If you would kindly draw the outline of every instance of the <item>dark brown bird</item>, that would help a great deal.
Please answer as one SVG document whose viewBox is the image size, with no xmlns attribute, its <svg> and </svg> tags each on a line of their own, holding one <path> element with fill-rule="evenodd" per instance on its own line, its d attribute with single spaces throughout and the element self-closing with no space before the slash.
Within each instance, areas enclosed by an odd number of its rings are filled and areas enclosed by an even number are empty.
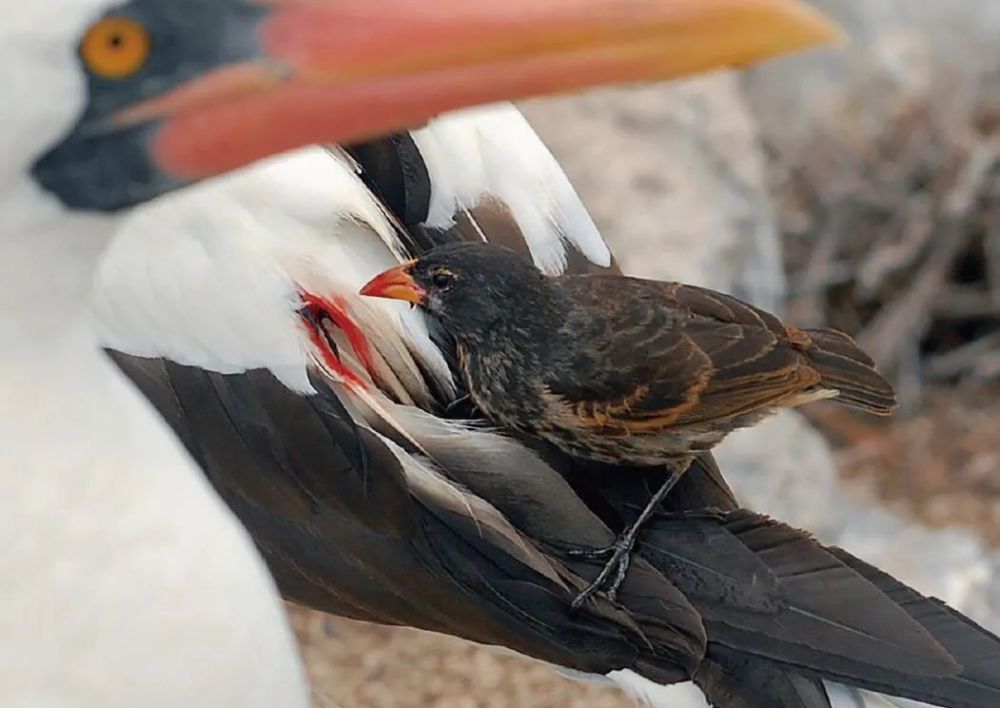
<svg viewBox="0 0 1000 708">
<path fill-rule="evenodd" d="M 896 405 L 893 389 L 849 336 L 833 330 L 803 330 L 782 323 L 777 317 L 730 296 L 700 287 L 611 275 L 566 275 L 549 278 L 515 252 L 481 242 L 444 246 L 377 276 L 362 290 L 363 294 L 407 300 L 424 308 L 456 342 L 460 369 L 473 403 L 494 423 L 543 439 L 571 455 L 606 463 L 649 466 L 666 464 L 676 474 L 652 499 L 643 516 L 614 548 L 599 551 L 613 556 L 604 582 L 616 568 L 622 578 L 634 534 L 697 454 L 712 448 L 734 429 L 747 426 L 780 409 L 828 397 L 878 415 L 888 415 Z"/>
</svg>

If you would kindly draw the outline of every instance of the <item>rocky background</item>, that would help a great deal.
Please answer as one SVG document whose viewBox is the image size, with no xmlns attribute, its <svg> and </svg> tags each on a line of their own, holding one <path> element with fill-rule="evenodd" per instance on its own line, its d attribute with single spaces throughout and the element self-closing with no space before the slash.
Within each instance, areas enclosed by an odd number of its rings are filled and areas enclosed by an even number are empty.
<svg viewBox="0 0 1000 708">
<path fill-rule="evenodd" d="M 747 505 L 812 530 L 826 542 L 837 543 L 1000 631 L 1000 327 L 1000 3 L 984 0 L 813 0 L 849 28 L 851 44 L 771 64 L 741 75 L 719 75 L 676 86 L 611 91 L 526 105 L 525 111 L 565 167 L 628 273 L 706 284 L 788 313 L 799 324 L 835 323 L 868 341 L 902 390 L 906 410 L 886 425 L 817 405 L 808 420 L 793 412 L 731 437 L 720 454 L 722 466 Z M 612 689 L 569 682 L 544 666 L 420 632 L 362 625 L 294 610 L 294 617 L 321 706 L 336 703 L 345 708 L 628 706 L 633 702 Z"/>
</svg>

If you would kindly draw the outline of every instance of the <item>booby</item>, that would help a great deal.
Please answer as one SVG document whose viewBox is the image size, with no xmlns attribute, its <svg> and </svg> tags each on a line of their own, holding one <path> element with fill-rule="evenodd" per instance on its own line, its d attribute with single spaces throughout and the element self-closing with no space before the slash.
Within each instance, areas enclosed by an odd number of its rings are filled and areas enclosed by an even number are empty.
<svg viewBox="0 0 1000 708">
<path fill-rule="evenodd" d="M 97 305 L 106 342 L 115 359 L 163 414 L 255 539 L 286 598 L 314 608 L 358 619 L 428 629 L 514 650 L 570 673 L 603 676 L 652 698 L 660 694 L 654 686 L 692 680 L 715 706 L 828 708 L 836 682 L 849 685 L 857 705 L 885 705 L 858 688 L 950 706 L 985 708 L 1000 700 L 1000 639 L 839 549 L 823 547 L 807 534 L 740 508 L 710 458 L 701 459 L 645 533 L 617 606 L 600 597 L 573 613 L 575 591 L 601 571 L 599 566 L 566 553 L 572 546 L 605 544 L 661 481 L 655 473 L 600 467 L 560 475 L 567 458 L 449 420 L 463 413 L 446 353 L 406 307 L 356 298 L 357 287 L 384 265 L 446 240 L 486 238 L 519 249 L 548 271 L 613 269 L 613 258 L 563 173 L 522 117 L 508 105 L 433 120 L 425 128 L 332 153 L 314 147 L 151 206 L 130 223 L 102 265 Z M 672 707 L 705 705 L 700 693 L 679 697 L 675 684 L 661 700 Z"/>
<path fill-rule="evenodd" d="M 101 354 L 88 306 L 93 273 L 123 210 L 176 188 L 283 150 L 321 141 L 348 141 L 421 122 L 441 111 L 474 103 L 742 62 L 829 36 L 827 22 L 787 0 L 716 0 L 702 4 L 657 0 L 621 5 L 592 0 L 551 2 L 455 0 L 429 2 L 190 0 L 69 0 L 59 3 L 5 3 L 0 35 L 6 66 L 0 81 L 3 94 L 3 164 L 0 168 L 0 420 L 5 548 L 0 599 L 0 703 L 15 706 L 307 706 L 308 692 L 272 583 L 245 533 L 155 414 Z M 718 26 L 717 40 L 682 52 L 690 36 L 710 37 Z"/>
</svg>

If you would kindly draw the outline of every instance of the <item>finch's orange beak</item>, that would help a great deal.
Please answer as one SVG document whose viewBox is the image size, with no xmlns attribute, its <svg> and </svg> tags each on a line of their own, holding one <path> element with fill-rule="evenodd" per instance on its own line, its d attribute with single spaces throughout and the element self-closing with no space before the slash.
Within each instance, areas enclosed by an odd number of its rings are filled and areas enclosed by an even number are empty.
<svg viewBox="0 0 1000 708">
<path fill-rule="evenodd" d="M 426 291 L 418 285 L 412 276 L 410 271 L 415 261 L 408 261 L 385 271 L 371 280 L 361 289 L 360 294 L 367 296 L 400 300 L 419 305 L 425 304 L 427 299 Z"/>
</svg>

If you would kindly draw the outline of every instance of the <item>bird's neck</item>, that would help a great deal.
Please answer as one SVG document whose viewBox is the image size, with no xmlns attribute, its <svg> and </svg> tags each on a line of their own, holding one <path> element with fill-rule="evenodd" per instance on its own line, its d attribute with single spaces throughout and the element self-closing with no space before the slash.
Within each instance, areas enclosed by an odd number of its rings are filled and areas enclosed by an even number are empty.
<svg viewBox="0 0 1000 708">
<path fill-rule="evenodd" d="M 0 477 L 48 479 L 67 489 L 92 482 L 91 473 L 106 477 L 114 473 L 103 465 L 106 459 L 118 459 L 118 476 L 133 474 L 127 459 L 142 460 L 145 446 L 186 463 L 182 449 L 162 431 L 162 425 L 150 407 L 113 367 L 100 348 L 89 305 L 93 279 L 103 251 L 114 231 L 115 219 L 91 215 L 71 215 L 36 193 L 14 191 L 0 196 L 0 212 L 5 216 L 0 231 L 0 412 Z"/>
<path fill-rule="evenodd" d="M 0 226 L 0 328 L 0 356 L 9 366 L 15 358 L 30 359 L 52 349 L 68 345 L 83 334 L 88 316 L 91 286 L 98 261 L 114 230 L 114 218 L 94 215 L 68 215 L 59 205 L 27 187 L 15 186 L 0 196 L 0 211 L 3 220 Z"/>
<path fill-rule="evenodd" d="M 19 581 L 0 585 L 0 604 L 7 609 L 0 638 L 0 654 L 16 649 L 25 670 L 0 690 L 11 706 L 46 700 L 48 687 L 59 704 L 68 696 L 85 705 L 202 704 L 210 694 L 221 705 L 266 706 L 307 704 L 305 686 L 274 586 L 248 537 L 156 413 L 104 355 L 89 313 L 91 281 L 115 225 L 110 219 L 67 216 L 36 202 L 34 211 L 0 193 L 0 423 L 0 533 L 4 538 L 4 572 Z M 129 680 L 106 683 L 92 680 L 95 665 Z M 205 646 L 211 647 L 211 661 L 206 664 Z"/>
<path fill-rule="evenodd" d="M 114 231 L 114 221 L 106 217 L 67 214 L 35 193 L 19 193 L 15 190 L 0 196 L 4 222 L 0 230 L 0 394 L 0 431 L 5 442 L 0 453 L 0 475 L 31 472 L 39 478 L 58 480 L 65 475 L 65 486 L 86 482 L 88 473 L 131 427 L 136 435 L 153 438 L 156 425 L 139 396 L 126 385 L 101 352 L 89 308 L 93 278 L 103 250 Z M 123 450 L 131 448 L 129 440 L 117 446 Z"/>
</svg>

